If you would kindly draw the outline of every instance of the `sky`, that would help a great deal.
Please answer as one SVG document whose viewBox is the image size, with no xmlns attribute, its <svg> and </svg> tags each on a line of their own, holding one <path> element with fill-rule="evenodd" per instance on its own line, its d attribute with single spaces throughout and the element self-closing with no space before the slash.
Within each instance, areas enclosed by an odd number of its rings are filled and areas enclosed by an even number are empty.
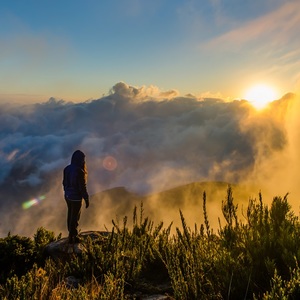
<svg viewBox="0 0 300 300">
<path fill-rule="evenodd" d="M 31 102 L 47 101 L 51 97 L 72 101 L 85 101 L 107 95 L 115 84 L 121 81 L 133 86 L 154 86 L 163 91 L 176 90 L 182 95 L 191 94 L 198 96 L 213 95 L 229 99 L 243 99 L 247 89 L 258 83 L 266 83 L 276 90 L 279 98 L 288 92 L 297 92 L 299 88 L 299 64 L 300 60 L 298 32 L 300 24 L 300 4 L 298 0 L 247 0 L 243 1 L 233 0 L 154 0 L 150 1 L 142 0 L 83 1 L 75 0 L 53 1 L 18 0 L 14 1 L 1 1 L 0 18 L 0 101 Z"/>
<path fill-rule="evenodd" d="M 91 195 L 116 187 L 123 187 L 136 194 L 149 195 L 191 182 L 219 181 L 251 187 L 250 197 L 257 197 L 260 190 L 269 205 L 273 196 L 289 194 L 289 199 L 295 213 L 299 214 L 299 167 L 300 130 L 299 81 L 300 43 L 298 32 L 300 20 L 300 1 L 255 0 L 197 1 L 162 0 L 142 1 L 56 1 L 15 1 L 0 2 L 0 186 L 0 238 L 9 232 L 32 236 L 39 226 L 66 234 L 65 216 L 66 210 L 62 187 L 62 169 L 69 164 L 73 152 L 80 148 L 86 155 L 88 174 L 88 190 Z M 96 225 L 87 223 L 85 229 L 105 228 L 115 216 L 110 203 L 91 204 L 94 213 L 100 215 Z M 264 109 L 257 109 L 252 100 L 244 97 L 257 84 L 270 88 L 274 93 Z M 160 216 L 170 214 L 170 208 L 160 207 Z M 257 97 L 263 97 L 264 89 L 256 90 Z M 152 206 L 150 214 L 155 216 L 156 206 Z M 190 213 L 198 214 L 193 206 Z M 177 213 L 180 207 L 171 207 Z M 190 207 L 187 198 L 185 208 Z M 128 215 L 134 207 L 128 207 Z"/>
</svg>

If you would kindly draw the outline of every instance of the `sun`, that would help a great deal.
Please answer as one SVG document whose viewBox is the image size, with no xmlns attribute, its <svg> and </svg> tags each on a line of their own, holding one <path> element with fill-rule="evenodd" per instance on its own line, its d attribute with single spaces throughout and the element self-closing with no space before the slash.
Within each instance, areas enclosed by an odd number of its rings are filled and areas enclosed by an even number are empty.
<svg viewBox="0 0 300 300">
<path fill-rule="evenodd" d="M 246 91 L 244 97 L 247 100 L 257 109 L 259 110 L 264 108 L 271 102 L 277 99 L 278 95 L 275 89 L 270 86 L 263 84 L 260 84 L 253 86 Z"/>
</svg>

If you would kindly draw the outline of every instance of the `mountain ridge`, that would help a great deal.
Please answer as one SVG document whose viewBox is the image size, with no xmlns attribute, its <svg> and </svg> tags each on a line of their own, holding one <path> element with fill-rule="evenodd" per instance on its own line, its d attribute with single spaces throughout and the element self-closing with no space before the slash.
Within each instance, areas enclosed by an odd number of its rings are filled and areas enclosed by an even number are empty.
<svg viewBox="0 0 300 300">
<path fill-rule="evenodd" d="M 124 186 L 118 186 L 104 190 L 91 196 L 90 207 L 89 213 L 83 214 L 82 224 L 86 222 L 90 224 L 100 224 L 100 222 L 110 222 L 109 220 L 122 218 L 126 216 L 131 220 L 132 213 L 135 207 L 139 209 L 142 205 L 144 214 L 156 223 L 162 221 L 167 224 L 175 222 L 175 226 L 180 225 L 179 211 L 182 211 L 187 218 L 190 225 L 196 222 L 203 222 L 203 193 L 206 192 L 206 205 L 209 216 L 213 223 L 218 224 L 217 220 L 222 214 L 222 201 L 226 199 L 227 195 L 227 190 L 229 186 L 232 188 L 233 196 L 235 204 L 247 206 L 249 198 L 253 197 L 253 189 L 241 185 L 220 181 L 204 181 L 202 182 L 193 182 L 170 188 L 156 193 L 152 193 L 145 195 L 141 195 L 129 190 Z M 259 196 L 257 191 L 255 197 Z M 84 226 L 89 229 L 91 227 Z"/>
</svg>

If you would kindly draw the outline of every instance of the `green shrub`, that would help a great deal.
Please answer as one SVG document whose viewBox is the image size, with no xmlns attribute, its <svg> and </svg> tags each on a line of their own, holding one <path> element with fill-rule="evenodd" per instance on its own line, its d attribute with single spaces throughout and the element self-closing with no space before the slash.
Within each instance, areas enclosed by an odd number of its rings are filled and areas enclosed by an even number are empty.
<svg viewBox="0 0 300 300">
<path fill-rule="evenodd" d="M 35 259 L 35 250 L 33 241 L 27 237 L 21 237 L 17 235 L 12 235 L 8 234 L 8 236 L 0 239 L 0 283 L 5 283 L 6 279 L 14 275 L 20 276 L 24 274 L 31 269 L 34 263 Z"/>
<path fill-rule="evenodd" d="M 165 229 L 162 222 L 156 225 L 144 215 L 142 202 L 140 209 L 134 208 L 131 229 L 127 223 L 127 215 L 122 222 L 113 220 L 112 232 L 95 239 L 87 239 L 84 244 L 85 250 L 80 255 L 73 253 L 60 262 L 44 256 L 44 249 L 47 244 L 60 238 L 43 228 L 38 228 L 33 239 L 16 235 L 0 239 L 0 299 L 135 299 L 135 293 L 151 291 L 154 285 L 168 285 L 167 292 L 177 299 L 300 299 L 300 271 L 298 265 L 300 257 L 300 221 L 295 217 L 287 200 L 287 196 L 273 198 L 270 208 L 264 204 L 260 193 L 258 199 L 250 199 L 246 212 L 245 220 L 241 221 L 237 216 L 238 207 L 235 203 L 230 185 L 225 198 L 222 202 L 222 211 L 226 224 L 220 227 L 216 235 L 210 228 L 206 207 L 206 192 L 202 194 L 204 224 L 197 225 L 192 229 L 188 227 L 184 216 L 180 210 L 181 226 L 171 234 L 172 223 Z M 78 278 L 77 286 L 70 286 L 67 280 L 71 276 Z"/>
</svg>

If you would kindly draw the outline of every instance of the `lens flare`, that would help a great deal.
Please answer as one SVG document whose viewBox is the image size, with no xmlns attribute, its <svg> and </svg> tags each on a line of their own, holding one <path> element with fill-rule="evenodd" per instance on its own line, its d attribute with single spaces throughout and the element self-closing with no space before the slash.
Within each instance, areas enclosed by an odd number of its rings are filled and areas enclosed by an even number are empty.
<svg viewBox="0 0 300 300">
<path fill-rule="evenodd" d="M 33 206 L 37 205 L 43 200 L 47 197 L 43 196 L 40 196 L 40 197 L 32 199 L 27 201 L 22 204 L 22 208 L 25 210 L 26 209 L 28 209 Z"/>
<path fill-rule="evenodd" d="M 117 167 L 117 161 L 114 157 L 110 156 L 108 156 L 104 158 L 103 162 L 103 166 L 106 170 L 111 171 L 115 170 Z"/>
</svg>

